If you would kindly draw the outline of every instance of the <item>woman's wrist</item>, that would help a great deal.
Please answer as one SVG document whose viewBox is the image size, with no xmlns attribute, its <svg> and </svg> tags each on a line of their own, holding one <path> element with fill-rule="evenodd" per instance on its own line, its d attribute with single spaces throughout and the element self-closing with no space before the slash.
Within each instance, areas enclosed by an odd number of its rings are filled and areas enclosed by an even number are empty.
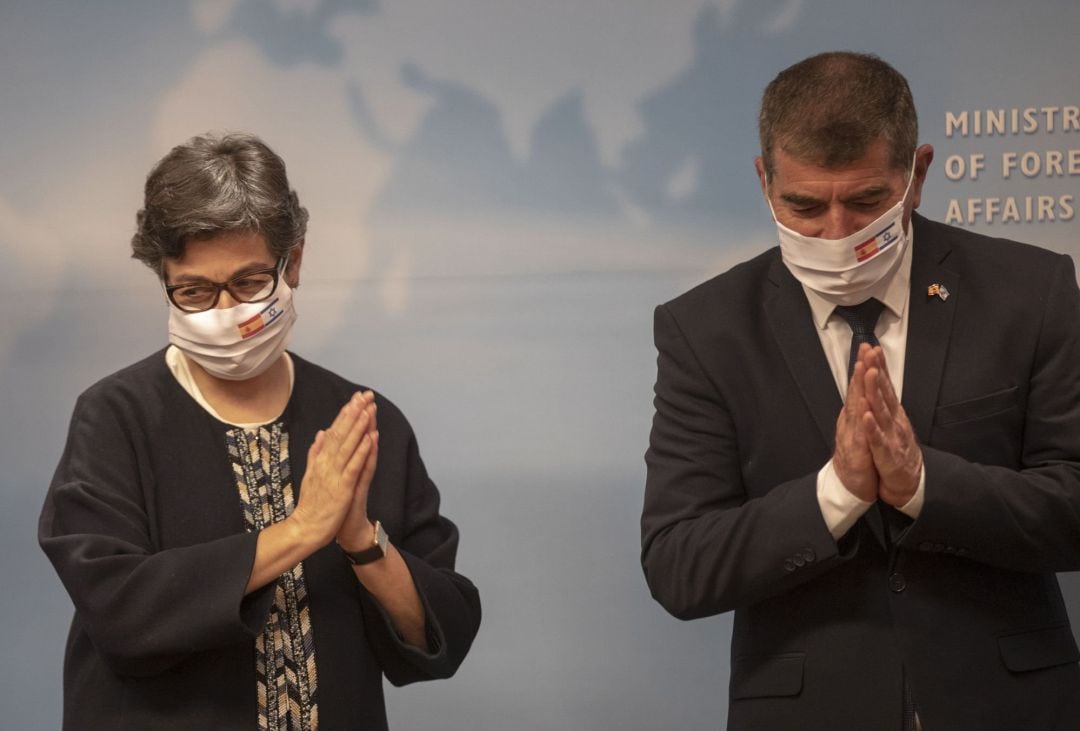
<svg viewBox="0 0 1080 731">
<path fill-rule="evenodd" d="M 315 530 L 305 521 L 303 515 L 298 506 L 290 516 L 280 523 L 286 533 L 288 543 L 296 549 L 302 556 L 301 560 L 329 543 L 333 536 L 326 536 Z"/>
<path fill-rule="evenodd" d="M 344 526 L 337 536 L 337 542 L 346 552 L 356 552 L 364 550 L 372 546 L 375 542 L 376 530 L 370 520 L 365 518 L 364 520 L 355 522 L 355 526 Z"/>
</svg>

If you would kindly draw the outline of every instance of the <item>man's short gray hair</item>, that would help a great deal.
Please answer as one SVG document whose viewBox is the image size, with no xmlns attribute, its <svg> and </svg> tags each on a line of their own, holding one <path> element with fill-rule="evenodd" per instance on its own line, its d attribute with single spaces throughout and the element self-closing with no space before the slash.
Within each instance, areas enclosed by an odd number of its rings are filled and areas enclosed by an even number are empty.
<svg viewBox="0 0 1080 731">
<path fill-rule="evenodd" d="M 246 231 L 262 233 L 274 257 L 283 257 L 304 238 L 308 217 L 306 209 L 301 206 L 296 192 L 289 187 L 284 161 L 255 135 L 234 133 L 221 136 L 201 135 L 175 147 L 155 165 L 148 176 L 145 187 L 144 206 L 136 215 L 137 229 L 132 239 L 132 256 L 162 275 L 165 258 L 180 259 L 188 241 L 207 239 L 226 232 Z"/>
<path fill-rule="evenodd" d="M 761 152 L 766 172 L 770 178 L 774 173 L 774 151 L 779 148 L 795 158 L 825 167 L 840 167 L 862 158 L 871 144 L 882 138 L 889 145 L 891 166 L 895 169 L 909 169 L 917 145 L 918 123 L 912 95 L 906 79 L 890 65 L 874 55 L 849 52 L 829 52 L 808 58 L 782 71 L 764 90 L 759 117 Z"/>
</svg>

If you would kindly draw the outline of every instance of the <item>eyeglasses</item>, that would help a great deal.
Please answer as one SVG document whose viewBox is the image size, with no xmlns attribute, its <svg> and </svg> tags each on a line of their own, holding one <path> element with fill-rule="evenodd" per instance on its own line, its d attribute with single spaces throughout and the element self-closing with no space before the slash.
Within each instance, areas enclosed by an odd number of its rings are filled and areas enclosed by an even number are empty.
<svg viewBox="0 0 1080 731">
<path fill-rule="evenodd" d="M 225 282 L 221 283 L 204 280 L 165 286 L 165 291 L 170 301 L 179 309 L 186 312 L 202 312 L 216 307 L 222 291 L 227 291 L 235 301 L 243 303 L 253 303 L 263 301 L 270 298 L 276 290 L 281 273 L 284 269 L 287 259 L 282 257 L 274 267 L 243 273 Z"/>
</svg>

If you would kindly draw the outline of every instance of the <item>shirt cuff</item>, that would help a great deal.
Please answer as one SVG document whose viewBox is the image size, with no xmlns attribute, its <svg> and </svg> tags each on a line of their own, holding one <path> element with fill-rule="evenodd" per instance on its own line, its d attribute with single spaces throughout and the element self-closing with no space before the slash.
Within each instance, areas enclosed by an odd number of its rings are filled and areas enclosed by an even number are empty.
<svg viewBox="0 0 1080 731">
<path fill-rule="evenodd" d="M 845 535 L 873 503 L 862 500 L 848 490 L 837 476 L 831 458 L 818 473 L 817 482 L 817 497 L 823 518 L 834 540 L 838 540 Z M 917 491 L 916 496 L 904 507 L 906 508 L 918 499 L 921 510 L 921 492 Z"/>
<path fill-rule="evenodd" d="M 925 496 L 925 463 L 921 468 L 919 482 L 916 491 L 910 500 L 898 509 L 902 513 L 913 519 L 917 519 L 921 513 L 923 507 Z"/>
</svg>

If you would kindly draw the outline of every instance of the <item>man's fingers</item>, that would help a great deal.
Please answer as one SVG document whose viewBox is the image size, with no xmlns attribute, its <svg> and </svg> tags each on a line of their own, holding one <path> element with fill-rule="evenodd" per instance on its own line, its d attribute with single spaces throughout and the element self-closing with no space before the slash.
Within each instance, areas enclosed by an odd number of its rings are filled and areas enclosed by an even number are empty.
<svg viewBox="0 0 1080 731">
<path fill-rule="evenodd" d="M 848 401 L 852 404 L 853 412 L 853 417 L 850 423 L 851 431 L 853 435 L 859 435 L 861 431 L 861 420 L 864 413 L 870 409 L 865 395 L 857 395 L 859 396 L 849 397 Z"/>
<path fill-rule="evenodd" d="M 872 346 L 868 343 L 861 343 L 857 355 L 857 361 L 863 363 L 866 369 L 877 366 L 878 364 L 876 358 L 875 351 L 880 350 L 880 346 Z"/>
<path fill-rule="evenodd" d="M 871 351 L 870 356 L 874 363 L 885 375 L 886 379 L 890 379 L 888 368 L 885 357 L 883 348 L 879 345 L 874 347 Z"/>
<path fill-rule="evenodd" d="M 877 368 L 881 374 L 880 385 L 882 393 L 885 398 L 885 402 L 894 413 L 898 411 L 899 402 L 886 362 L 883 350 L 879 347 L 874 348 L 874 360 Z"/>
<path fill-rule="evenodd" d="M 888 446 L 888 434 L 872 411 L 868 411 L 865 415 L 863 421 L 863 430 L 866 436 L 871 451 L 878 452 Z"/>
<path fill-rule="evenodd" d="M 867 400 L 870 410 L 881 429 L 891 428 L 894 414 L 884 393 L 884 375 L 875 367 L 868 371 L 866 381 Z"/>
<path fill-rule="evenodd" d="M 851 379 L 849 383 L 847 397 L 845 401 L 844 408 L 850 418 L 856 417 L 858 413 L 858 402 L 865 396 L 865 388 L 864 381 L 866 369 L 862 363 L 857 361 L 854 367 Z"/>
</svg>

